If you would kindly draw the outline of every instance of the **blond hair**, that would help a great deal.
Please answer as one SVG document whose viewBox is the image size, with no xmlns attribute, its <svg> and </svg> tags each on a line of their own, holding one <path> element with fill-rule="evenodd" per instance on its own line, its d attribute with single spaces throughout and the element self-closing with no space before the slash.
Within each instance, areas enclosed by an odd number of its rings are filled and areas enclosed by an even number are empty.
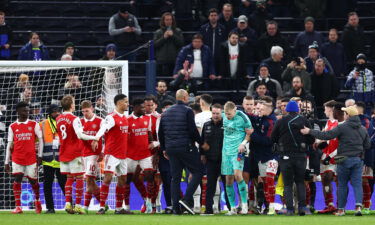
<svg viewBox="0 0 375 225">
<path fill-rule="evenodd" d="M 230 101 L 229 101 L 225 103 L 224 107 L 224 111 L 226 112 L 231 110 L 235 110 L 236 108 L 236 107 L 235 103 L 234 103 Z"/>
</svg>

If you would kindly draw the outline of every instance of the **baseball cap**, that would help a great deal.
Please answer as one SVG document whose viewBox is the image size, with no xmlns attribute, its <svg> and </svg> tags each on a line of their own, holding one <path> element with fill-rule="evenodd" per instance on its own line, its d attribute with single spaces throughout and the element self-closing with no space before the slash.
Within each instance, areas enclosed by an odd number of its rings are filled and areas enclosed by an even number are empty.
<svg viewBox="0 0 375 225">
<path fill-rule="evenodd" d="M 359 114 L 357 109 L 356 106 L 351 106 L 347 107 L 346 108 L 344 107 L 340 109 L 345 112 L 350 116 L 357 116 Z"/>
<path fill-rule="evenodd" d="M 248 22 L 248 18 L 244 15 L 242 15 L 238 17 L 238 22 L 242 23 L 247 22 Z"/>
</svg>

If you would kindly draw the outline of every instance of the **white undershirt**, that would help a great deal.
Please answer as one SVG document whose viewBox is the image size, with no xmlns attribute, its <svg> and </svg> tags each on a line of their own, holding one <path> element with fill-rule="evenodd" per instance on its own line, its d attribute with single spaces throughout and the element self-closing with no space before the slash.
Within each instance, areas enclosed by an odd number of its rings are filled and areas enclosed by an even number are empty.
<svg viewBox="0 0 375 225">
<path fill-rule="evenodd" d="M 194 62 L 193 71 L 191 75 L 191 77 L 195 78 L 199 78 L 203 77 L 203 70 L 201 58 L 201 50 L 199 49 L 195 49 L 193 50 L 194 58 Z"/>
<path fill-rule="evenodd" d="M 237 71 L 238 61 L 239 49 L 238 44 L 234 46 L 229 43 L 228 42 L 229 50 L 230 68 L 231 77 L 234 77 Z"/>
</svg>

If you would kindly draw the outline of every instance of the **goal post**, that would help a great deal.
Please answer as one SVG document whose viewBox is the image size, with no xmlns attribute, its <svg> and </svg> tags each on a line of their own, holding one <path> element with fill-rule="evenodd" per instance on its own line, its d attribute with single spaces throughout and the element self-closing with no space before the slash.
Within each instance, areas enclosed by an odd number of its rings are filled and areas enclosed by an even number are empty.
<svg viewBox="0 0 375 225">
<path fill-rule="evenodd" d="M 114 109 L 114 104 L 113 100 L 114 96 L 120 93 L 129 96 L 128 61 L 122 60 L 117 61 L 0 61 L 0 210 L 8 210 L 14 208 L 14 200 L 12 188 L 13 179 L 10 175 L 5 173 L 4 164 L 8 126 L 17 119 L 15 111 L 15 105 L 20 101 L 25 101 L 29 103 L 31 109 L 30 118 L 39 122 L 46 118 L 46 110 L 50 104 L 55 104 L 59 105 L 61 98 L 65 95 L 69 94 L 74 96 L 76 100 L 76 115 L 80 117 L 80 102 L 84 100 L 91 100 L 95 109 L 95 113 L 103 118 Z M 23 182 L 21 198 L 22 205 L 25 209 L 32 208 L 33 193 L 28 182 Z M 56 181 L 53 186 L 53 192 L 56 209 L 61 209 L 64 205 L 65 200 Z M 39 179 L 41 186 L 41 201 L 44 206 L 43 179 L 43 171 L 40 166 L 39 175 Z M 109 195 L 109 205 L 115 205 L 114 196 Z M 111 192 L 115 188 L 111 186 Z"/>
</svg>

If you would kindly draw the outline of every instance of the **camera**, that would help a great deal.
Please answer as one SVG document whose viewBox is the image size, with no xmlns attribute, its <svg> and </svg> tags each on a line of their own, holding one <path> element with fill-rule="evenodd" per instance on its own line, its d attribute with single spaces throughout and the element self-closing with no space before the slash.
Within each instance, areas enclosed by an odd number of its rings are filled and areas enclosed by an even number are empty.
<svg viewBox="0 0 375 225">
<path fill-rule="evenodd" d="M 301 65 L 301 61 L 299 57 L 295 57 L 295 59 L 294 57 L 292 61 L 295 61 L 298 67 L 299 66 Z"/>
</svg>

